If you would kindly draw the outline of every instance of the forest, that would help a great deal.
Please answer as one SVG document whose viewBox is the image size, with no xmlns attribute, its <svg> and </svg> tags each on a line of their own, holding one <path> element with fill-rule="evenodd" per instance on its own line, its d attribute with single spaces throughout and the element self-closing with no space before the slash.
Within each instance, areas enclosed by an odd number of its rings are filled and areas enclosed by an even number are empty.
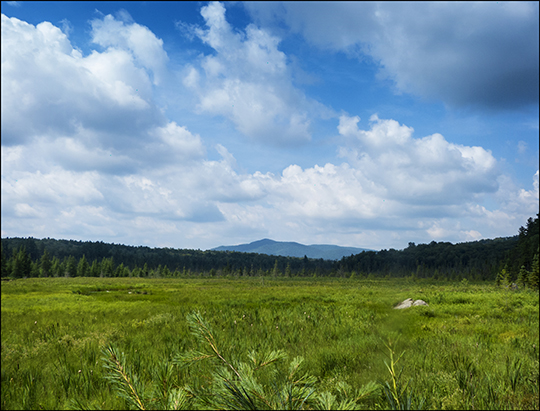
<svg viewBox="0 0 540 411">
<path fill-rule="evenodd" d="M 88 241 L 24 238 L 2 238 L 1 243 L 1 275 L 3 279 L 33 277 L 133 277 L 156 278 L 201 276 L 206 277 L 232 276 L 317 277 L 398 277 L 427 278 L 444 280 L 505 281 L 510 284 L 519 282 L 538 288 L 539 220 L 538 213 L 535 219 L 529 218 L 525 226 L 520 227 L 517 236 L 461 243 L 437 242 L 417 245 L 411 242 L 404 250 L 365 251 L 336 261 L 317 259 L 274 256 L 262 254 L 222 251 L 207 251 L 184 249 L 139 247 Z"/>
</svg>

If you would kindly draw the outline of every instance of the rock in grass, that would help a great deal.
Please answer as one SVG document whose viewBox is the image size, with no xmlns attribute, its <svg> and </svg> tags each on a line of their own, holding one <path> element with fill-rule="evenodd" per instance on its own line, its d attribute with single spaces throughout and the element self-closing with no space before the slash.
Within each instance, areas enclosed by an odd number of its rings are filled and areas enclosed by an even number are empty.
<svg viewBox="0 0 540 411">
<path fill-rule="evenodd" d="M 411 298 L 409 298 L 394 307 L 394 309 L 399 309 L 410 308 L 408 307 L 423 305 L 428 306 L 428 305 L 425 301 L 421 300 L 416 300 L 416 301 Z"/>
<path fill-rule="evenodd" d="M 408 298 L 393 308 L 396 309 L 402 309 L 411 307 L 413 303 L 413 299 L 412 298 Z"/>
</svg>

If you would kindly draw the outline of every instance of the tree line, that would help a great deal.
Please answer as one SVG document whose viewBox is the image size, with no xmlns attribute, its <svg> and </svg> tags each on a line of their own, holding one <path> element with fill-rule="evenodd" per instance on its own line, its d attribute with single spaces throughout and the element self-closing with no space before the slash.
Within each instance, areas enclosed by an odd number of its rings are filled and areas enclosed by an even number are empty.
<svg viewBox="0 0 540 411">
<path fill-rule="evenodd" d="M 27 277 L 70 277 L 83 276 L 106 277 L 161 277 L 198 275 L 211 276 L 234 275 L 246 276 L 261 275 L 289 276 L 322 275 L 329 273 L 334 265 L 333 261 L 317 259 L 276 256 L 263 254 L 222 251 L 163 248 L 152 248 L 144 246 L 130 246 L 98 242 L 48 239 L 20 238 L 1 239 L 1 263 L 2 277 L 20 278 Z"/>
<path fill-rule="evenodd" d="M 84 241 L 24 238 L 6 238 L 1 240 L 1 278 L 48 277 L 128 277 L 243 276 L 335 276 L 431 278 L 445 280 L 460 280 L 464 278 L 479 281 L 517 282 L 538 288 L 539 220 L 538 215 L 535 219 L 530 218 L 515 236 L 454 244 L 447 242 L 420 244 L 409 243 L 408 247 L 402 250 L 367 251 L 336 261 L 319 259 L 273 256 L 264 254 L 223 251 L 158 248 Z"/>
<path fill-rule="evenodd" d="M 491 239 L 454 244 L 444 242 L 416 245 L 412 242 L 403 250 L 398 251 L 393 249 L 375 252 L 369 251 L 341 259 L 341 268 L 347 271 L 354 271 L 361 274 L 370 273 L 376 273 L 384 276 L 426 278 L 460 280 L 464 278 L 480 281 L 492 280 L 503 281 L 509 284 L 518 283 L 538 288 L 538 260 L 540 252 L 539 241 L 539 214 L 535 219 L 529 218 L 525 226 L 520 227 L 518 235 L 511 237 Z"/>
</svg>

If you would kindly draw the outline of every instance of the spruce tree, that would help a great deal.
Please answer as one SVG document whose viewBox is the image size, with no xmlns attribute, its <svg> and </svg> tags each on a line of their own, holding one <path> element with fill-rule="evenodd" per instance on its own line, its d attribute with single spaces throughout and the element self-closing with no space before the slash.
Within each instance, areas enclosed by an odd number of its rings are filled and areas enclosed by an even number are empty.
<svg viewBox="0 0 540 411">
<path fill-rule="evenodd" d="M 110 259 L 104 257 L 101 263 L 101 276 L 104 277 L 113 277 L 114 273 L 114 262 L 113 257 L 108 258 Z"/>
<path fill-rule="evenodd" d="M 8 277 L 10 273 L 8 269 L 8 262 L 7 253 L 5 249 L 4 248 L 4 244 L 2 241 L 0 249 L 1 255 L 0 261 L 1 259 L 1 277 L 3 278 Z"/>
<path fill-rule="evenodd" d="M 61 276 L 62 274 L 61 275 L 62 268 L 60 260 L 59 260 L 56 256 L 52 258 L 51 266 L 51 270 L 52 276 L 57 277 Z"/>
<path fill-rule="evenodd" d="M 272 273 L 272 275 L 275 277 L 281 276 L 281 273 L 278 266 L 278 261 L 276 258 L 274 267 Z"/>
<path fill-rule="evenodd" d="M 51 272 L 52 264 L 49 254 L 46 248 L 45 247 L 40 263 L 40 277 L 47 277 L 51 276 Z"/>
<path fill-rule="evenodd" d="M 21 278 L 30 276 L 32 267 L 32 262 L 26 250 L 26 246 L 21 246 L 18 251 L 13 250 L 12 262 L 11 266 L 12 270 L 12 278 Z"/>
<path fill-rule="evenodd" d="M 519 286 L 525 287 L 528 283 L 528 273 L 524 265 L 522 265 L 518 275 L 518 277 L 517 281 Z"/>
<path fill-rule="evenodd" d="M 97 260 L 93 260 L 92 264 L 90 268 L 90 276 L 93 277 L 99 277 L 100 273 L 100 265 Z"/>
<path fill-rule="evenodd" d="M 292 272 L 291 267 L 289 262 L 286 267 L 285 273 L 285 277 L 289 277 L 288 278 L 292 277 Z"/>
<path fill-rule="evenodd" d="M 34 261 L 32 262 L 31 263 L 31 267 L 29 277 L 39 277 L 40 275 L 40 263 L 39 265 L 38 261 Z"/>
<path fill-rule="evenodd" d="M 496 282 L 498 286 L 503 285 L 501 286 L 508 287 L 510 284 L 510 274 L 508 270 L 508 266 L 505 264 L 504 268 L 497 274 L 497 277 Z"/>
<path fill-rule="evenodd" d="M 84 254 L 83 255 L 79 261 L 77 268 L 77 276 L 82 277 L 87 277 L 88 275 L 89 269 L 89 265 Z"/>
<path fill-rule="evenodd" d="M 65 273 L 66 277 L 75 277 L 77 274 L 77 264 L 76 260 L 74 256 L 70 255 L 65 261 Z"/>
<path fill-rule="evenodd" d="M 532 269 L 528 278 L 528 282 L 529 286 L 533 289 L 538 289 L 539 287 L 539 253 L 538 250 L 533 259 L 532 265 Z"/>
</svg>

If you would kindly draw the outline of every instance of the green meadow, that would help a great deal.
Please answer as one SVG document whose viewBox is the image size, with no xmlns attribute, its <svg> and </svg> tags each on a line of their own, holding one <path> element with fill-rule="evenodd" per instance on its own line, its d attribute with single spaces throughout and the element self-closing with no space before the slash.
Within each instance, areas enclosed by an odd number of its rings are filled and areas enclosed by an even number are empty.
<svg viewBox="0 0 540 411">
<path fill-rule="evenodd" d="M 539 293 L 531 290 L 512 290 L 485 283 L 419 281 L 388 279 L 301 278 L 233 277 L 213 279 L 69 278 L 36 278 L 1 282 L 1 409 L 58 409 L 269 408 L 326 409 L 330 408 L 367 409 L 417 408 L 432 409 L 539 409 Z M 394 311 L 393 306 L 407 298 L 422 299 L 430 305 Z"/>
</svg>

